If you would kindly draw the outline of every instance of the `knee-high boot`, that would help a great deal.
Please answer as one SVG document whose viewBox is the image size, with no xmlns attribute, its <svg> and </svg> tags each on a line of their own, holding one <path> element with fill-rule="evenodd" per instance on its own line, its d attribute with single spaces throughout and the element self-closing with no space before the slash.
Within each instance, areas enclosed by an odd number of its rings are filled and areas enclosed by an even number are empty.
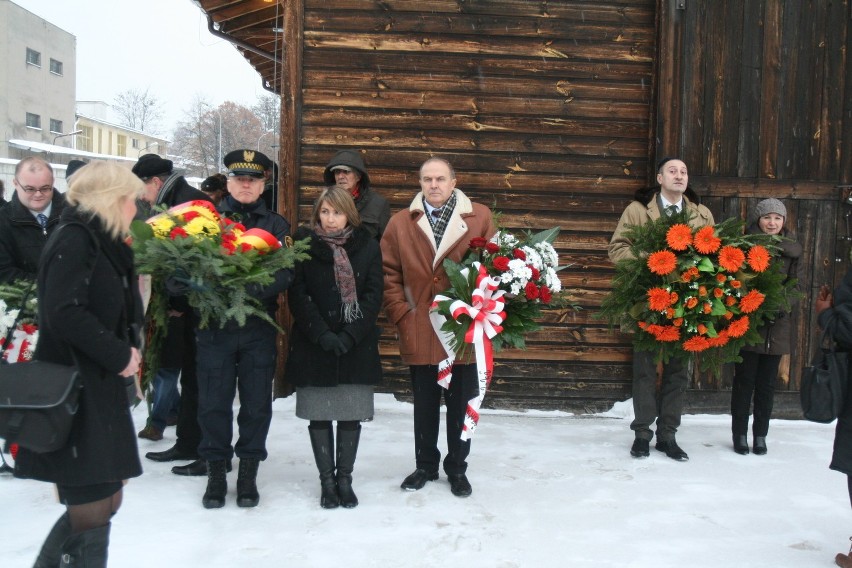
<svg viewBox="0 0 852 568">
<path fill-rule="evenodd" d="M 45 540 L 34 564 L 34 568 L 54 568 L 59 565 L 62 546 L 71 533 L 70 517 L 66 511 L 55 523 Z"/>
<path fill-rule="evenodd" d="M 358 500 L 352 488 L 352 474 L 359 444 L 361 425 L 357 423 L 354 429 L 341 428 L 338 423 L 337 434 L 337 484 L 340 503 L 344 508 L 355 508 L 358 504 Z"/>
<path fill-rule="evenodd" d="M 106 525 L 75 534 L 69 537 L 62 546 L 59 568 L 107 568 L 109 537 L 111 524 Z"/>
<path fill-rule="evenodd" d="M 321 483 L 321 507 L 329 509 L 339 507 L 338 486 L 334 476 L 335 462 L 333 451 L 334 445 L 332 428 L 313 428 L 309 426 L 309 433 L 312 447 Z"/>
</svg>

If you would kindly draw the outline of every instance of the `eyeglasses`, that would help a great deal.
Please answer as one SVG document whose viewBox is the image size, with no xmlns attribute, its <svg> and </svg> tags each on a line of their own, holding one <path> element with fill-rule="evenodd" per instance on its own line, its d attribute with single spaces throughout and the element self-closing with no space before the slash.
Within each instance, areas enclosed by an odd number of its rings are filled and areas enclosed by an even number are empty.
<svg viewBox="0 0 852 568">
<path fill-rule="evenodd" d="M 33 187 L 29 186 L 25 186 L 16 178 L 14 178 L 19 187 L 27 194 L 31 195 L 35 193 L 47 194 L 55 190 L 55 188 L 51 186 L 45 186 L 38 188 Z"/>
</svg>

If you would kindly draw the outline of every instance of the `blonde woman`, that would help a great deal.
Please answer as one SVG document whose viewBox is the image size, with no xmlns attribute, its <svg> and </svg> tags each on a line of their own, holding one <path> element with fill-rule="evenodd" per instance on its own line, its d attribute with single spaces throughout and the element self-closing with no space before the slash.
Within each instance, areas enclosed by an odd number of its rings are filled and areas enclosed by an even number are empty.
<svg viewBox="0 0 852 568">
<path fill-rule="evenodd" d="M 67 193 L 68 206 L 61 215 L 59 228 L 50 237 L 42 254 L 38 282 L 40 336 L 34 359 L 77 366 L 82 378 L 83 389 L 67 445 L 56 452 L 40 454 L 20 449 L 16 463 L 15 476 L 55 483 L 65 511 L 48 535 L 34 566 L 38 567 L 65 565 L 106 566 L 111 518 L 121 505 L 123 481 L 142 474 L 124 379 L 136 376 L 141 359 L 138 347 L 142 313 L 131 248 L 124 242 L 136 210 L 135 200 L 143 191 L 143 183 L 127 169 L 111 163 L 94 161 L 75 172 Z"/>
</svg>

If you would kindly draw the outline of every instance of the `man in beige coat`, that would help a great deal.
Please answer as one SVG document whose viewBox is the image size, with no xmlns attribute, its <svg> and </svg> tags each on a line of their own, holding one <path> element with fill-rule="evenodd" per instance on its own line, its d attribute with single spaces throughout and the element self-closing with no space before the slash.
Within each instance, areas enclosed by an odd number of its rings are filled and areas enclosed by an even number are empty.
<svg viewBox="0 0 852 568">
<path fill-rule="evenodd" d="M 466 498 L 473 492 L 466 473 L 470 442 L 461 440 L 467 402 L 478 393 L 476 365 L 456 363 L 453 367 L 453 379 L 447 392 L 437 382 L 438 363 L 448 357 L 432 328 L 429 313 L 434 297 L 451 286 L 442 263 L 447 257 L 458 263 L 468 250 L 470 240 L 476 237 L 490 238 L 496 231 L 489 208 L 472 202 L 457 188 L 453 167 L 443 158 L 430 158 L 421 166 L 419 178 L 421 189 L 407 209 L 398 212 L 390 219 L 381 241 L 385 282 L 384 305 L 389 321 L 397 326 L 401 361 L 409 365 L 414 402 L 414 429 L 416 470 L 401 483 L 402 489 L 412 491 L 421 489 L 427 481 L 437 480 L 441 455 L 437 447 L 442 394 L 447 408 L 446 421 L 448 451 L 443 463 L 453 495 Z"/>
<path fill-rule="evenodd" d="M 688 461 L 688 454 L 677 445 L 675 434 L 680 424 L 683 405 L 683 396 L 688 383 L 688 369 L 682 360 L 673 358 L 663 366 L 662 382 L 658 398 L 656 390 L 657 366 L 655 359 L 656 353 L 634 349 L 632 394 L 635 419 L 631 424 L 635 437 L 630 454 L 638 458 L 649 456 L 650 442 L 654 435 L 650 427 L 656 421 L 657 450 L 678 461 Z M 608 248 L 609 257 L 612 262 L 632 258 L 631 243 L 624 234 L 628 226 L 637 226 L 660 218 L 661 214 L 671 215 L 682 211 L 685 206 L 690 215 L 689 224 L 694 228 L 715 224 L 712 214 L 705 206 L 692 202 L 684 195 L 688 190 L 688 171 L 684 162 L 675 158 L 664 158 L 658 165 L 657 181 L 660 186 L 658 192 L 639 191 L 623 213 Z"/>
</svg>

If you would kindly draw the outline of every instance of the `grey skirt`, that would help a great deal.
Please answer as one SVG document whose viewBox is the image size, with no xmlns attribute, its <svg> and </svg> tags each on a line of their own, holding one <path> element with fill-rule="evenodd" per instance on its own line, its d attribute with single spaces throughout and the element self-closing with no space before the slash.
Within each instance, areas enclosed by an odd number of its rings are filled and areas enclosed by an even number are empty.
<svg viewBox="0 0 852 568">
<path fill-rule="evenodd" d="M 371 419 L 374 413 L 374 387 L 370 385 L 350 385 L 346 384 L 333 387 L 304 387 L 296 389 L 296 416 L 303 419 L 325 421 L 337 420 L 348 421 L 359 421 Z"/>
</svg>

